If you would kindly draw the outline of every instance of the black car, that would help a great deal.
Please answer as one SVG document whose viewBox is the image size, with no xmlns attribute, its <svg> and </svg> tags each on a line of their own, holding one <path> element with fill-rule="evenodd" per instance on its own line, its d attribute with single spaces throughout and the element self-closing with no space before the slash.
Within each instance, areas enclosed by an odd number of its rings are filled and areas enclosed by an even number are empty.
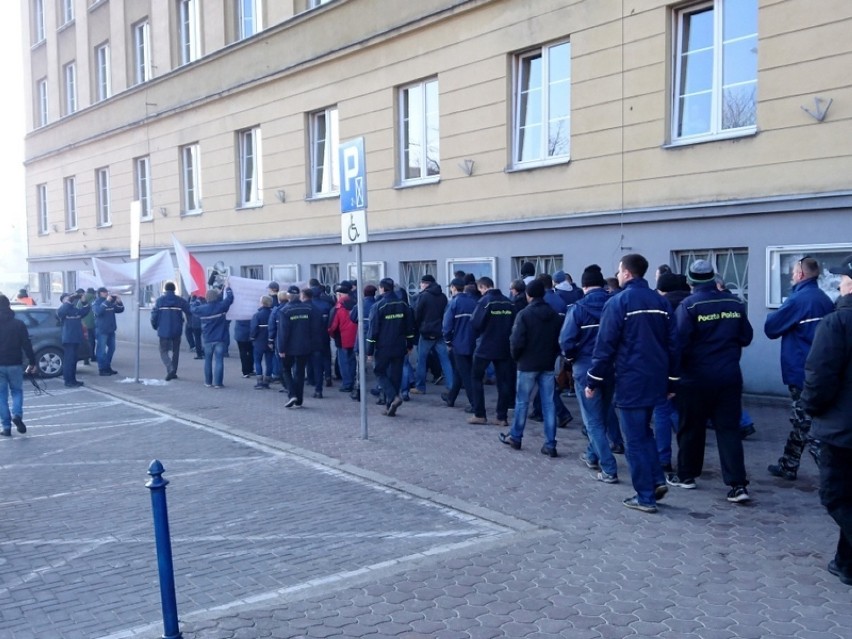
<svg viewBox="0 0 852 639">
<path fill-rule="evenodd" d="M 15 317 L 23 321 L 27 327 L 36 358 L 36 363 L 42 377 L 56 377 L 61 374 L 64 355 L 64 350 L 61 337 L 61 325 L 56 314 L 57 309 L 49 307 L 13 305 L 11 309 L 15 312 Z M 78 361 L 84 359 L 88 345 L 83 348 L 78 349 Z"/>
</svg>

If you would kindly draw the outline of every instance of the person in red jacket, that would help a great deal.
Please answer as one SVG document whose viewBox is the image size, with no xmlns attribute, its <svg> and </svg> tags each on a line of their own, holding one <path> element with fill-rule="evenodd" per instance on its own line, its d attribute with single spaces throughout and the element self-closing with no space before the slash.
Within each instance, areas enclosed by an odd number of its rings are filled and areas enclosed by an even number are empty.
<svg viewBox="0 0 852 639">
<path fill-rule="evenodd" d="M 346 287 L 338 286 L 335 290 L 337 299 L 328 330 L 329 335 L 333 337 L 338 350 L 338 362 L 342 379 L 342 384 L 339 389 L 340 392 L 352 392 L 354 388 L 356 362 L 354 352 L 357 335 L 357 324 L 350 319 L 350 312 L 355 304 Z"/>
</svg>

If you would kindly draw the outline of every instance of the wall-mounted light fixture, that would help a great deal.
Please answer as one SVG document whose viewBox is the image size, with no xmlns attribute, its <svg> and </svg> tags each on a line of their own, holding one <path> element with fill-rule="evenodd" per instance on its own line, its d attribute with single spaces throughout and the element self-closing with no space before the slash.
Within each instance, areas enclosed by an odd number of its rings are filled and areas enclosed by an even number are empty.
<svg viewBox="0 0 852 639">
<path fill-rule="evenodd" d="M 462 172 L 468 177 L 472 175 L 475 162 L 471 159 L 465 159 L 459 163 L 459 167 Z"/>
<path fill-rule="evenodd" d="M 52 228 L 54 232 L 58 232 L 59 230 L 58 224 L 54 224 L 53 223 Z"/>
<path fill-rule="evenodd" d="M 802 110 L 809 114 L 812 117 L 819 122 L 823 122 L 833 102 L 833 99 L 828 99 L 827 101 L 822 98 L 814 96 L 814 111 L 812 111 L 808 108 L 804 106 L 801 106 Z"/>
<path fill-rule="evenodd" d="M 159 207 L 159 212 L 162 217 L 166 217 L 168 216 L 168 212 L 166 207 Z"/>
<path fill-rule="evenodd" d="M 286 199 L 286 195 L 284 190 L 280 189 L 276 191 L 276 197 L 281 203 L 285 203 Z"/>
</svg>

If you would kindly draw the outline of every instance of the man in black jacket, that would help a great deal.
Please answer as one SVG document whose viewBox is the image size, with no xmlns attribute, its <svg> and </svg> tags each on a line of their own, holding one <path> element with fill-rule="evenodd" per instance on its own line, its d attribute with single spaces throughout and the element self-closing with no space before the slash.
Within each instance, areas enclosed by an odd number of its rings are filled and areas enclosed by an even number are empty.
<svg viewBox="0 0 852 639">
<path fill-rule="evenodd" d="M 300 290 L 294 285 L 287 290 L 291 300 L 279 313 L 279 323 L 276 336 L 276 351 L 281 358 L 284 387 L 280 392 L 288 392 L 288 400 L 285 404 L 286 408 L 301 407 L 303 403 L 303 395 L 306 367 L 314 345 L 313 332 L 317 326 L 317 318 L 318 312 L 311 303 L 313 292 L 308 288 Z"/>
<path fill-rule="evenodd" d="M 374 370 L 384 393 L 387 404 L 384 414 L 391 417 L 395 415 L 403 400 L 400 394 L 402 379 L 403 361 L 413 346 L 414 330 L 413 314 L 408 304 L 394 293 L 395 284 L 391 278 L 383 278 L 380 283 L 382 295 L 372 307 L 369 319 L 369 334 L 366 341 L 367 355 L 374 359 Z"/>
<path fill-rule="evenodd" d="M 852 255 L 848 255 L 840 266 L 828 270 L 841 276 L 840 289 L 841 297 L 837 300 L 835 312 L 825 316 L 819 324 L 805 366 L 805 380 L 801 399 L 805 410 L 813 417 L 812 436 L 820 442 L 820 500 L 840 529 L 835 557 L 828 565 L 828 570 L 847 585 L 852 585 L 852 474 L 849 470 L 852 465 Z"/>
<path fill-rule="evenodd" d="M 431 274 L 427 274 L 421 277 L 420 283 L 421 291 L 417 298 L 414 312 L 415 324 L 419 333 L 417 366 L 415 388 L 411 389 L 411 394 L 425 394 L 426 388 L 427 359 L 430 352 L 434 350 L 439 360 L 447 392 L 453 387 L 453 371 L 449 357 L 447 345 L 442 338 L 442 320 L 448 301 L 441 288 Z"/>
<path fill-rule="evenodd" d="M 517 316 L 514 322 L 510 338 L 511 355 L 517 364 L 517 388 L 513 423 L 508 435 L 501 433 L 500 440 L 514 449 L 520 449 L 525 426 L 530 396 L 534 386 L 538 385 L 542 408 L 545 443 L 540 452 L 550 457 L 556 457 L 556 423 L 553 391 L 555 380 L 553 363 L 559 352 L 559 334 L 562 323 L 559 314 L 544 301 L 545 287 L 541 280 L 534 280 L 525 288 L 528 304 Z"/>
<path fill-rule="evenodd" d="M 18 433 L 26 433 L 26 427 L 22 419 L 23 413 L 23 366 L 22 356 L 25 352 L 29 364 L 26 373 L 35 373 L 35 357 L 26 325 L 20 320 L 15 318 L 10 306 L 10 300 L 4 295 L 0 295 L 0 421 L 2 425 L 1 436 L 11 436 L 11 424 L 15 423 Z M 10 412 L 8 400 L 10 394 L 12 399 L 12 408 Z"/>
</svg>

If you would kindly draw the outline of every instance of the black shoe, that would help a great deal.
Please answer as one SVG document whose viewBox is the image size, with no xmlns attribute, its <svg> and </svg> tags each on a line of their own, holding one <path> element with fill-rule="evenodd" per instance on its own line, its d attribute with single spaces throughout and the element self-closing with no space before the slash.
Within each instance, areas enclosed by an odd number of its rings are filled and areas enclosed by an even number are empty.
<svg viewBox="0 0 852 639">
<path fill-rule="evenodd" d="M 847 574 L 840 568 L 835 560 L 831 560 L 827 566 L 827 570 L 833 575 L 837 576 L 842 583 L 852 586 L 852 575 Z"/>
<path fill-rule="evenodd" d="M 200 355 L 196 355 L 193 359 L 198 360 L 203 360 L 204 358 L 204 357 Z"/>
<path fill-rule="evenodd" d="M 522 445 L 520 441 L 516 440 L 509 435 L 505 433 L 499 433 L 499 440 L 503 443 L 511 447 L 512 449 L 519 450 L 521 449 Z"/>
<path fill-rule="evenodd" d="M 655 500 L 658 501 L 662 500 L 668 492 L 668 488 L 664 483 L 659 485 L 655 486 Z"/>
<path fill-rule="evenodd" d="M 558 457 L 558 455 L 555 447 L 551 447 L 543 446 L 539 452 L 544 455 L 549 457 L 554 458 Z"/>
<path fill-rule="evenodd" d="M 671 486 L 686 489 L 695 489 L 697 486 L 695 480 L 691 478 L 681 478 L 676 474 L 670 473 L 666 475 L 666 483 Z"/>
<path fill-rule="evenodd" d="M 544 421 L 542 415 L 536 414 L 530 414 L 528 418 L 529 420 L 541 423 Z"/>
<path fill-rule="evenodd" d="M 403 402 L 403 399 L 398 395 L 390 404 L 386 412 L 387 416 L 391 416 L 391 417 L 395 416 L 396 412 Z"/>
<path fill-rule="evenodd" d="M 468 405 L 464 410 L 465 413 L 469 414 L 473 414 L 475 413 L 475 409 L 472 406 Z"/>
<path fill-rule="evenodd" d="M 338 388 L 339 393 L 340 392 L 352 392 L 353 388 L 352 387 L 342 386 Z"/>
<path fill-rule="evenodd" d="M 287 408 L 291 408 L 295 406 L 298 402 L 297 398 L 293 397 L 292 397 L 285 403 L 285 407 Z"/>
<path fill-rule="evenodd" d="M 118 371 L 115 370 L 110 368 L 108 372 L 112 375 L 117 375 L 119 374 Z"/>
<path fill-rule="evenodd" d="M 568 424 L 573 421 L 573 416 L 569 415 L 561 419 L 558 424 L 558 428 L 567 428 Z"/>
<path fill-rule="evenodd" d="M 0 436 L 11 437 L 11 429 L 3 429 L 1 430 L 0 431 Z"/>
<path fill-rule="evenodd" d="M 380 395 L 377 400 L 376 403 L 378 405 L 384 405 L 387 403 L 384 396 L 382 395 Z"/>
<path fill-rule="evenodd" d="M 325 381 L 325 386 L 328 387 L 332 387 L 332 379 L 330 378 L 326 378 Z"/>
<path fill-rule="evenodd" d="M 447 392 L 443 392 L 442 394 L 441 392 L 441 398 L 447 407 L 454 407 L 454 401 L 450 401 L 449 399 L 449 395 Z"/>
<path fill-rule="evenodd" d="M 756 433 L 756 429 L 752 423 L 740 429 L 741 440 L 744 440 L 750 436 Z"/>
<path fill-rule="evenodd" d="M 768 472 L 773 476 L 789 480 L 797 480 L 797 471 L 788 470 L 779 464 L 772 464 L 767 467 Z"/>
<path fill-rule="evenodd" d="M 83 386 L 84 384 L 83 382 L 75 381 L 76 382 L 67 383 L 63 384 L 68 388 L 77 388 Z"/>
<path fill-rule="evenodd" d="M 402 400 L 406 402 L 410 401 L 410 395 L 408 391 L 403 391 L 401 394 Z"/>
<path fill-rule="evenodd" d="M 166 375 L 165 381 L 170 381 L 177 378 L 177 377 L 176 373 L 170 372 Z"/>
<path fill-rule="evenodd" d="M 350 394 L 350 398 L 354 401 L 360 402 L 361 396 L 360 397 L 360 392 L 361 391 L 355 390 Z"/>
<path fill-rule="evenodd" d="M 727 501 L 735 503 L 743 503 L 749 501 L 750 497 L 747 490 L 745 486 L 735 486 L 727 493 Z"/>
<path fill-rule="evenodd" d="M 107 370 L 103 370 L 99 372 L 99 376 L 110 376 L 113 374 L 109 371 Z"/>
<path fill-rule="evenodd" d="M 612 453 L 621 455 L 625 453 L 625 449 L 623 445 L 619 444 L 615 445 L 612 445 L 611 448 Z"/>
<path fill-rule="evenodd" d="M 12 421 L 15 425 L 18 433 L 23 434 L 27 432 L 27 427 L 23 421 L 21 416 L 13 416 Z"/>
<path fill-rule="evenodd" d="M 371 388 L 370 390 L 370 394 L 376 397 L 378 397 L 379 396 L 381 392 L 380 389 L 376 388 Z"/>
</svg>

